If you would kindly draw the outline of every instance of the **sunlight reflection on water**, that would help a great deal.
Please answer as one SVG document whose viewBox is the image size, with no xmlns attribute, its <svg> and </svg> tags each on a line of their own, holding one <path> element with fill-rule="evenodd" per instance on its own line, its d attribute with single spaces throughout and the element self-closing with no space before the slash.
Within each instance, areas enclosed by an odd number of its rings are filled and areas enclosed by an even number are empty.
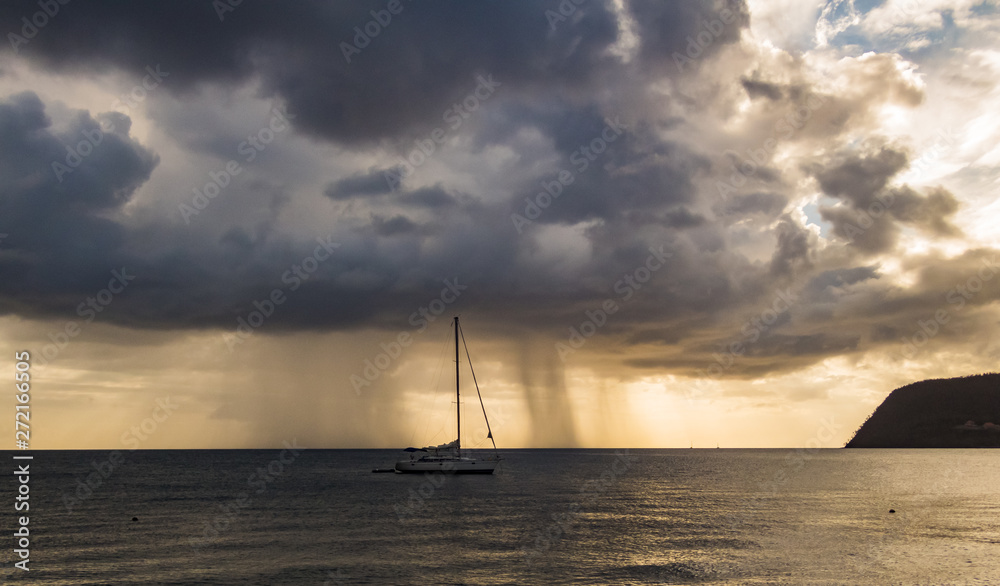
<svg viewBox="0 0 1000 586">
<path fill-rule="evenodd" d="M 129 451 L 127 462 L 70 513 L 62 505 L 62 493 L 71 493 L 104 452 L 46 452 L 37 454 L 32 506 L 33 584 L 93 584 L 126 581 L 137 584 L 429 584 L 985 584 L 1000 574 L 999 452 L 987 450 L 817 450 L 805 464 L 789 465 L 788 450 L 519 450 L 506 452 L 502 472 L 486 477 L 427 477 L 369 473 L 398 455 L 388 450 L 307 451 L 265 485 L 249 485 L 248 480 L 277 454 L 269 451 Z M 212 538 L 196 549 L 190 543 L 211 532 Z M 250 501 L 239 506 L 241 493 Z"/>
</svg>

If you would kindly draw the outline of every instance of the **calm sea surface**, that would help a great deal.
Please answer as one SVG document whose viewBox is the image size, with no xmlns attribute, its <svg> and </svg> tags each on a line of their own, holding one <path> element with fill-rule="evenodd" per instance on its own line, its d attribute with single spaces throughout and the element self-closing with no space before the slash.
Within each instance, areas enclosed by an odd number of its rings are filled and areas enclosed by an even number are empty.
<svg viewBox="0 0 1000 586">
<path fill-rule="evenodd" d="M 112 463 L 107 452 L 33 452 L 30 487 L 30 573 L 15 569 L 13 452 L 2 452 L 8 469 L 2 474 L 4 583 L 48 584 L 539 584 L 1000 584 L 1000 450 L 683 450 L 506 450 L 502 470 L 493 476 L 433 477 L 371 473 L 371 468 L 390 466 L 400 452 L 382 450 L 234 451 L 125 451 Z"/>
</svg>

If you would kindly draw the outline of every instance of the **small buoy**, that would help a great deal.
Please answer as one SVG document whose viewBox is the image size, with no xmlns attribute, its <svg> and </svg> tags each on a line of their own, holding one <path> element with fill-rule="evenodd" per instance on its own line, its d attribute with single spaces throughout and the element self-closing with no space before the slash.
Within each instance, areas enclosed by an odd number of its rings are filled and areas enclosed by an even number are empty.
<svg viewBox="0 0 1000 586">
<path fill-rule="evenodd" d="M 138 521 L 138 518 L 136 517 L 132 517 L 131 521 L 136 522 Z"/>
<path fill-rule="evenodd" d="M 893 509 L 891 509 L 890 508 L 889 513 L 892 513 L 890 514 L 897 512 Z"/>
</svg>

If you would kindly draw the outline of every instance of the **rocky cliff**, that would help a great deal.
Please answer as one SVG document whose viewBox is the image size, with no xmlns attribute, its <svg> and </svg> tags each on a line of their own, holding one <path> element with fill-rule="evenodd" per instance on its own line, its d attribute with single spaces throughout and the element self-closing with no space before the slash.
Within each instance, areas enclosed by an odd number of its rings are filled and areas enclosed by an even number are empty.
<svg viewBox="0 0 1000 586">
<path fill-rule="evenodd" d="M 958 378 L 924 380 L 894 390 L 861 426 L 845 447 L 851 448 L 951 448 L 1000 447 L 1000 373 L 991 373 Z"/>
</svg>

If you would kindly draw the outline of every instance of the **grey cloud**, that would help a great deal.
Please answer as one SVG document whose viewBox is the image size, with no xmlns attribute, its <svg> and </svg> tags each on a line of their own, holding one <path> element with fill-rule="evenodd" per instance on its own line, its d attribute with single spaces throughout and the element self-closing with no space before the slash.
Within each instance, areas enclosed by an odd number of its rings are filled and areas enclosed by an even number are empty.
<svg viewBox="0 0 1000 586">
<path fill-rule="evenodd" d="M 28 92 L 0 100 L 0 231 L 8 233 L 0 263 L 5 292 L 0 298 L 0 310 L 6 313 L 15 310 L 30 315 L 43 315 L 64 304 L 67 298 L 88 291 L 128 256 L 122 247 L 127 235 L 126 229 L 103 215 L 128 201 L 138 187 L 145 182 L 158 162 L 158 157 L 128 136 L 128 120 L 120 115 L 104 117 L 104 130 L 98 121 L 79 111 L 56 133 L 43 105 L 35 94 Z"/>
<path fill-rule="evenodd" d="M 742 29 L 749 25 L 750 14 L 746 3 L 741 0 L 714 0 L 710 2 L 673 3 L 631 2 L 626 4 L 638 28 L 642 40 L 640 55 L 644 61 L 664 68 L 675 69 L 677 65 L 674 57 L 676 53 L 692 58 L 688 53 L 689 41 L 698 44 L 696 37 L 700 34 L 706 35 L 713 40 L 703 47 L 702 55 L 695 55 L 694 59 L 701 59 L 718 51 L 724 46 L 739 40 Z M 731 22 L 725 24 L 722 18 L 723 10 L 729 11 Z"/>
<path fill-rule="evenodd" d="M 812 267 L 812 261 L 810 257 L 812 248 L 810 241 L 812 233 L 800 226 L 789 217 L 785 217 L 776 227 L 777 244 L 770 263 L 770 274 L 777 276 L 791 276 L 794 271 L 806 270 Z"/>
<path fill-rule="evenodd" d="M 894 189 L 891 196 L 895 198 L 888 211 L 899 220 L 922 228 L 933 234 L 940 236 L 955 236 L 960 234 L 960 230 L 947 219 L 959 210 L 959 203 L 955 196 L 942 187 L 929 188 L 927 195 L 922 195 L 906 186 L 899 189 Z"/>
<path fill-rule="evenodd" d="M 906 153 L 885 146 L 872 155 L 849 154 L 842 162 L 823 169 L 816 173 L 816 177 L 825 194 L 845 199 L 858 208 L 866 208 L 875 201 L 875 196 L 885 188 L 891 178 L 906 167 L 908 158 Z"/>
<path fill-rule="evenodd" d="M 909 186 L 891 187 L 890 180 L 907 166 L 907 156 L 904 152 L 887 147 L 882 147 L 875 153 L 850 153 L 828 166 L 812 170 L 825 194 L 841 199 L 845 205 L 819 208 L 821 216 L 833 225 L 833 232 L 859 251 L 869 255 L 890 250 L 895 246 L 900 230 L 897 223 L 909 224 L 941 237 L 957 236 L 961 233 L 948 219 L 959 210 L 959 202 L 950 192 L 940 187 L 929 188 L 927 195 L 922 195 Z"/>
<path fill-rule="evenodd" d="M 345 59 L 343 49 L 372 18 L 370 12 L 385 10 L 382 2 L 347 3 L 319 2 L 289 4 L 243 3 L 219 19 L 213 4 L 194 0 L 140 4 L 109 0 L 62 12 L 18 54 L 54 72 L 103 71 L 115 67 L 141 79 L 147 66 L 159 64 L 171 74 L 164 89 L 180 96 L 207 82 L 233 85 L 258 78 L 262 96 L 284 100 L 300 132 L 350 143 L 369 143 L 382 138 L 414 138 L 441 124 L 443 112 L 476 88 L 478 75 L 493 75 L 506 91 L 535 93 L 544 88 L 564 87 L 571 94 L 600 82 L 601 72 L 613 69 L 618 61 L 607 49 L 617 41 L 618 26 L 610 3 L 594 1 L 579 6 L 572 20 L 551 28 L 544 6 L 533 2 L 438 2 L 431 4 L 407 3 L 377 35 Z M 707 54 L 736 41 L 750 18 L 744 2 L 704 0 L 679 4 L 631 3 L 626 4 L 639 28 L 639 66 L 674 73 L 673 52 L 685 52 L 688 40 L 707 30 L 714 37 Z M 38 9 L 33 1 L 13 1 L 0 6 L 0 20 L 14 22 Z M 733 13 L 730 24 L 715 24 L 723 8 Z"/>
<path fill-rule="evenodd" d="M 575 150 L 555 168 L 547 171 L 540 177 L 528 182 L 526 187 L 511 197 L 511 210 L 527 215 L 525 197 L 533 201 L 540 191 L 541 181 L 552 181 L 560 170 L 571 172 L 572 181 L 538 219 L 539 223 L 558 223 L 569 224 L 596 218 L 612 220 L 654 212 L 663 224 L 681 227 L 695 226 L 701 221 L 681 205 L 694 201 L 696 194 L 692 179 L 710 168 L 706 159 L 680 144 L 659 139 L 643 128 L 627 129 L 615 141 L 606 143 L 606 150 L 586 156 L 579 150 L 599 138 L 606 122 L 595 114 L 576 119 L 579 128 L 574 129 L 564 148 Z"/>
<path fill-rule="evenodd" d="M 810 232 L 780 213 L 801 195 L 778 166 L 759 167 L 752 180 L 765 184 L 710 208 L 703 186 L 732 171 L 713 167 L 697 137 L 683 135 L 686 122 L 676 96 L 650 98 L 655 86 L 685 88 L 672 59 L 727 5 L 739 17 L 707 48 L 710 55 L 737 41 L 748 18 L 743 2 L 627 3 L 639 34 L 637 57 L 627 64 L 607 51 L 619 34 L 610 3 L 584 3 L 578 18 L 549 29 L 542 5 L 531 3 L 409 3 L 387 28 L 347 64 L 339 49 L 381 4 L 241 4 L 220 23 L 209 2 L 161 4 L 89 3 L 62 14 L 19 55 L 32 67 L 74 76 L 109 71 L 137 75 L 157 62 L 172 74 L 162 89 L 175 101 L 150 99 L 150 115 L 166 135 L 191 151 L 229 156 L 237 136 L 202 112 L 186 117 L 171 109 L 255 84 L 256 97 L 286 102 L 297 132 L 338 144 L 329 151 L 352 150 L 341 174 L 296 193 L 277 177 L 235 185 L 198 218 L 202 226 L 185 232 L 162 217 L 123 218 L 124 206 L 156 167 L 156 156 L 129 136 L 126 118 L 112 136 L 60 185 L 48 166 L 74 136 L 101 123 L 101 115 L 80 114 L 56 133 L 37 97 L 14 97 L 0 105 L 0 232 L 11 233 L 0 251 L 0 311 L 33 317 L 73 315 L 73 303 L 97 290 L 109 268 L 127 264 L 139 277 L 103 320 L 137 329 L 231 328 L 282 281 L 282 274 L 314 251 L 316 235 L 292 233 L 286 212 L 322 191 L 321 204 L 343 211 L 328 229 L 341 245 L 265 324 L 263 332 L 407 327 L 408 315 L 440 294 L 445 277 L 469 285 L 460 302 L 497 328 L 520 322 L 548 347 L 610 297 L 622 306 L 583 352 L 619 351 L 622 341 L 640 353 L 625 364 L 698 373 L 722 344 L 742 339 L 745 321 L 771 307 L 778 282 L 802 297 L 725 377 L 786 371 L 888 339 L 930 309 L 953 284 L 929 275 L 910 291 L 896 291 L 844 249 L 873 253 L 891 250 L 902 224 L 953 236 L 954 195 L 891 186 L 908 154 L 892 147 L 819 161 L 806 171 L 841 205 L 820 210 L 838 237 L 852 244 L 821 251 Z M 454 134 L 471 152 L 443 152 L 401 189 L 390 192 L 377 157 L 413 148 L 413 140 L 444 124 L 441 114 L 476 87 L 478 75 L 492 75 L 502 84 L 483 111 Z M 871 93 L 855 101 L 833 97 L 792 140 L 840 142 L 843 131 L 862 128 L 869 103 L 920 101 L 883 59 L 873 59 L 859 76 Z M 756 101 L 753 107 L 801 106 L 811 89 L 798 79 L 780 85 L 764 75 L 742 79 L 743 90 L 779 105 Z M 574 179 L 523 235 L 509 221 L 562 169 L 572 170 Z M 620 114 L 628 129 L 581 170 L 571 156 Z M 666 245 L 672 256 L 624 302 L 619 283 L 645 265 L 651 247 Z M 495 169 L 461 169 L 461 187 L 430 169 L 496 148 Z M 561 373 L 525 359 L 525 387 L 563 386 Z M 849 229 L 880 196 L 895 196 L 896 205 L 858 235 Z M 748 239 L 757 248 L 749 253 L 726 227 L 749 216 Z M 0 13 L 18 19 L 32 2 L 0 6 Z M 705 82 L 739 86 L 741 73 Z M 927 259 L 936 268 L 953 260 Z"/>
<path fill-rule="evenodd" d="M 658 344 L 667 345 L 676 344 L 682 341 L 684 337 L 679 327 L 670 329 L 646 329 L 637 331 L 627 337 L 626 343 L 635 345 L 642 344 Z"/>
<path fill-rule="evenodd" d="M 764 97 L 773 101 L 781 99 L 784 95 L 779 85 L 744 77 L 741 79 L 741 83 L 747 93 L 751 98 Z"/>
<path fill-rule="evenodd" d="M 355 3 L 315 2 L 297 4 L 243 3 L 219 20 L 212 3 L 184 0 L 176 2 L 136 4 L 112 1 L 86 4 L 53 18 L 44 31 L 20 50 L 20 55 L 54 71 L 99 71 L 114 67 L 141 78 L 147 66 L 159 64 L 171 75 L 164 89 L 175 94 L 186 93 L 203 83 L 234 84 L 258 77 L 262 94 L 285 101 L 299 131 L 345 142 L 370 142 L 377 139 L 413 136 L 441 124 L 442 113 L 477 87 L 477 75 L 493 75 L 502 83 L 512 86 L 546 83 L 582 84 L 610 58 L 605 49 L 616 40 L 617 24 L 606 4 L 597 1 L 580 8 L 581 17 L 571 25 L 550 30 L 542 7 L 534 3 L 452 2 L 402 4 L 403 10 L 382 31 L 347 62 L 341 43 L 353 44 L 357 28 L 372 20 L 371 11 L 385 10 L 382 2 Z M 9 2 L 0 7 L 0 20 L 14 22 L 38 9 L 34 2 Z"/>
<path fill-rule="evenodd" d="M 766 217 L 772 217 L 781 212 L 788 203 L 788 199 L 779 193 L 771 192 L 754 192 L 732 197 L 716 207 L 716 213 L 723 216 L 734 216 L 738 219 L 748 216 L 759 215 Z"/>
<path fill-rule="evenodd" d="M 418 229 L 418 225 L 405 216 L 397 215 L 387 219 L 378 215 L 373 215 L 372 222 L 372 227 L 376 234 L 385 237 L 412 233 Z"/>
<path fill-rule="evenodd" d="M 687 228 L 700 226 L 706 222 L 705 217 L 698 214 L 693 213 L 685 207 L 679 207 L 665 213 L 659 221 L 662 225 L 673 228 Z"/>
<path fill-rule="evenodd" d="M 795 335 L 775 334 L 763 337 L 760 341 L 748 347 L 747 355 L 751 357 L 763 356 L 768 357 L 784 355 L 794 357 L 848 352 L 856 350 L 860 341 L 860 335 L 834 333 L 836 334 L 817 333 L 813 334 Z"/>
<path fill-rule="evenodd" d="M 860 266 L 851 268 L 827 270 L 811 278 L 803 289 L 803 293 L 814 301 L 829 295 L 831 291 L 880 277 L 877 266 Z"/>
<path fill-rule="evenodd" d="M 437 209 L 449 207 L 456 205 L 456 197 L 449 193 L 439 185 L 438 186 L 422 188 L 403 194 L 399 199 L 400 203 L 407 206 L 433 209 Z"/>
<path fill-rule="evenodd" d="M 895 223 L 886 215 L 874 218 L 864 212 L 841 206 L 842 207 L 820 207 L 819 211 L 822 218 L 832 224 L 832 231 L 837 237 L 846 242 L 855 249 L 866 254 L 874 254 L 891 250 L 896 244 L 899 230 Z"/>
<path fill-rule="evenodd" d="M 370 169 L 368 172 L 347 177 L 330 184 L 324 191 L 324 195 L 335 200 L 346 200 L 358 195 L 380 195 L 392 192 L 392 190 L 386 178 L 386 173 L 397 171 L 393 169 Z"/>
</svg>

